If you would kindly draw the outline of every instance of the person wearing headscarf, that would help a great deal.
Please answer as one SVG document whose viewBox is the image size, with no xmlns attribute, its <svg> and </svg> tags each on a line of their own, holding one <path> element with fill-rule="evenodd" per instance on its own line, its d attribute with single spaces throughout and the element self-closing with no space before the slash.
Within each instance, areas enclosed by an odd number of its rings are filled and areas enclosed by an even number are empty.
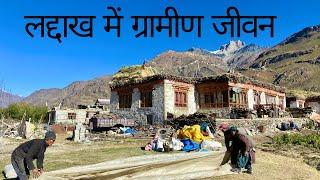
<svg viewBox="0 0 320 180">
<path fill-rule="evenodd" d="M 226 164 L 229 160 L 231 157 L 231 165 L 234 166 L 235 166 L 236 162 L 236 158 L 235 155 L 232 154 L 232 148 L 233 148 L 231 143 L 234 136 L 233 135 L 233 131 L 235 131 L 237 130 L 235 126 L 230 126 L 226 123 L 222 123 L 218 128 L 224 133 L 225 143 L 225 147 L 226 145 L 227 150 L 225 154 L 224 158 L 221 164 L 221 165 Z"/>
<path fill-rule="evenodd" d="M 240 172 L 241 168 L 245 168 L 247 171 L 247 173 L 252 174 L 252 164 L 255 163 L 255 153 L 252 141 L 245 135 L 240 133 L 239 132 L 236 127 L 234 128 L 230 128 L 232 132 L 232 144 L 231 159 L 234 159 L 236 162 L 236 166 L 231 170 L 235 172 Z"/>
</svg>

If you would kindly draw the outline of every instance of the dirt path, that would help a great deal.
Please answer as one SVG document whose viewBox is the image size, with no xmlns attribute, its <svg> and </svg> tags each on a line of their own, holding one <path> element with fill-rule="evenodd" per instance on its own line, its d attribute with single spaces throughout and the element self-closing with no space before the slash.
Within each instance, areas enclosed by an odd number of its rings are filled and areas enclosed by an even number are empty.
<svg viewBox="0 0 320 180">
<path fill-rule="evenodd" d="M 164 179 L 168 180 L 173 179 L 241 179 L 302 179 L 320 179 L 320 172 L 313 168 L 307 165 L 299 159 L 290 158 L 266 152 L 258 151 L 257 154 L 257 162 L 254 166 L 254 175 L 249 175 L 245 173 L 227 175 L 231 166 L 224 166 L 219 169 L 219 164 L 223 155 L 223 152 L 218 152 L 199 156 L 191 153 L 183 155 L 181 154 L 174 155 L 172 154 L 167 156 L 162 154 L 155 155 L 149 156 L 142 156 L 133 158 L 129 158 L 125 160 L 116 160 L 89 166 L 84 166 L 61 170 L 53 172 L 49 172 L 45 179 L 127 179 Z M 117 161 L 124 164 L 114 165 L 118 162 Z M 175 157 L 170 159 L 168 156 Z"/>
</svg>

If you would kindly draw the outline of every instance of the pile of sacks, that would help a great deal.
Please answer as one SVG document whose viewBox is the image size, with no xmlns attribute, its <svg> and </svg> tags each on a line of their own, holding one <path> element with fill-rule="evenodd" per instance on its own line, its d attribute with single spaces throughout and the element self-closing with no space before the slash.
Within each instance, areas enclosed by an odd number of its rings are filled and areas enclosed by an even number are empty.
<svg viewBox="0 0 320 180">
<path fill-rule="evenodd" d="M 217 151 L 222 148 L 222 144 L 218 142 L 213 140 L 214 137 L 210 129 L 206 123 L 200 123 L 200 125 L 185 126 L 181 129 L 175 132 L 171 132 L 168 130 L 158 130 L 157 134 L 154 136 L 153 140 L 145 146 L 145 150 L 148 151 L 154 150 L 160 152 L 179 151 L 181 150 L 186 152 L 195 151 Z"/>
</svg>

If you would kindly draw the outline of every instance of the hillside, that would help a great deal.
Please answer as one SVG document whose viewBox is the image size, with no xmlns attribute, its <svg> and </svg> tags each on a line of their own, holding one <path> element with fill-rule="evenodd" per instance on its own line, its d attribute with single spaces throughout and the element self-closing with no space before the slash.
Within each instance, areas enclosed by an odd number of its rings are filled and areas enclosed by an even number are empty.
<svg viewBox="0 0 320 180">
<path fill-rule="evenodd" d="M 279 44 L 268 50 L 260 54 L 253 64 L 251 64 L 249 69 L 242 71 L 242 73 L 268 82 L 286 87 L 290 89 L 296 89 L 310 91 L 320 91 L 320 25 L 318 26 L 308 27 L 299 32 L 294 34 Z"/>
<path fill-rule="evenodd" d="M 146 66 L 150 66 L 154 68 L 157 72 L 171 74 L 179 76 L 200 77 L 219 74 L 224 73 L 228 71 L 227 64 L 222 60 L 218 58 L 195 52 L 182 52 L 168 51 L 157 56 L 153 59 L 145 64 Z"/>
<path fill-rule="evenodd" d="M 7 92 L 0 90 L 0 108 L 6 107 L 11 104 L 21 101 L 23 98 L 19 96 L 11 94 Z"/>
<path fill-rule="evenodd" d="M 101 98 L 109 98 L 110 92 L 109 83 L 112 77 L 106 76 L 87 81 L 78 81 L 74 82 L 66 87 L 62 89 L 53 88 L 51 89 L 44 89 L 36 91 L 22 101 L 32 104 L 39 105 L 44 105 L 48 104 L 49 107 L 57 106 L 61 103 L 62 106 L 67 107 L 75 107 L 80 104 L 88 105 L 94 103 L 96 99 Z"/>
</svg>

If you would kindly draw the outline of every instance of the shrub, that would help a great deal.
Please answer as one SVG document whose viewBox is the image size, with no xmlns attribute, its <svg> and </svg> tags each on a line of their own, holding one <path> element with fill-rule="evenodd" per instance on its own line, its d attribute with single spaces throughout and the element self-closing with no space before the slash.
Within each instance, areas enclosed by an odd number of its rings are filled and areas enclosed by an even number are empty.
<svg viewBox="0 0 320 180">
<path fill-rule="evenodd" d="M 7 107 L 8 108 L 0 109 L 0 119 L 2 114 L 5 118 L 10 118 L 18 120 L 31 118 L 33 122 L 37 122 L 41 119 L 44 121 L 47 117 L 48 108 L 44 106 L 35 106 L 25 103 L 15 103 L 17 104 L 12 104 Z M 25 117 L 24 115 L 25 113 Z"/>
<path fill-rule="evenodd" d="M 300 145 L 320 149 L 320 135 L 314 134 L 305 135 L 299 134 L 283 134 L 281 135 L 276 136 L 273 138 L 273 142 L 278 145 Z"/>
</svg>

